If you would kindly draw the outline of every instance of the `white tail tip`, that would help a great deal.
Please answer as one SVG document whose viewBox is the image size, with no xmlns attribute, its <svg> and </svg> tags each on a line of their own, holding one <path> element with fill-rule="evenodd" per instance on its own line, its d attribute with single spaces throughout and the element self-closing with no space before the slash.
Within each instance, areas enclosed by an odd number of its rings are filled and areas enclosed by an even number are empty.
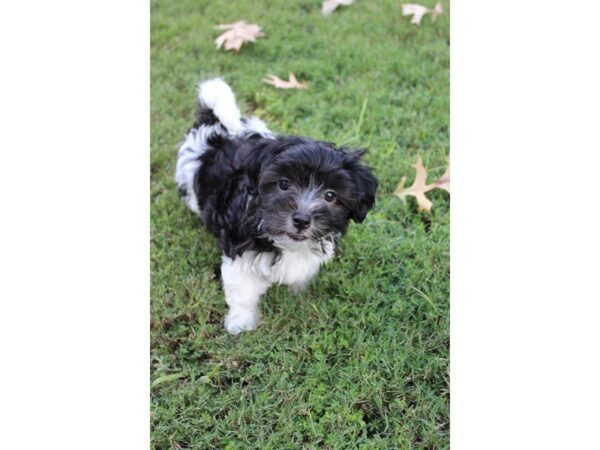
<svg viewBox="0 0 600 450">
<path fill-rule="evenodd" d="M 209 109 L 211 109 L 220 122 L 225 126 L 230 133 L 235 134 L 243 129 L 241 121 L 241 114 L 236 102 L 234 93 L 228 84 L 220 78 L 215 78 L 200 82 L 198 89 L 199 93 L 198 98 L 201 105 Z"/>
</svg>

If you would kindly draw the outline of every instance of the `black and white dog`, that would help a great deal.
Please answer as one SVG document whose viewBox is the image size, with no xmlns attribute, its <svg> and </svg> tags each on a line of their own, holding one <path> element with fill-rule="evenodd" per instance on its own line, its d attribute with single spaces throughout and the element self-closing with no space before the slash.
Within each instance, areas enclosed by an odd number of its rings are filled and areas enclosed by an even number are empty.
<svg viewBox="0 0 600 450">
<path fill-rule="evenodd" d="M 253 117 L 242 119 L 232 89 L 219 78 L 202 82 L 199 87 L 199 103 L 196 121 L 187 134 L 177 156 L 176 180 L 181 197 L 192 211 L 199 215 L 207 229 L 219 238 L 223 254 L 221 271 L 228 310 L 225 320 L 225 329 L 232 334 L 254 329 L 259 321 L 259 299 L 273 283 L 286 284 L 294 293 L 304 289 L 321 265 L 332 258 L 337 241 L 346 231 L 350 219 L 361 223 L 374 202 L 378 182 L 370 169 L 359 161 L 365 150 L 350 151 L 306 138 L 274 136 L 260 119 Z"/>
</svg>

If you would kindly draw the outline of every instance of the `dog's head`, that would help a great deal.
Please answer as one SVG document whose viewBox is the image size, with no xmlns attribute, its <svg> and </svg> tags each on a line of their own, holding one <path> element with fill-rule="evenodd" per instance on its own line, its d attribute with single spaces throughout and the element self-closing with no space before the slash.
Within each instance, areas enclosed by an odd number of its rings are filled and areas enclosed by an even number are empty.
<svg viewBox="0 0 600 450">
<path fill-rule="evenodd" d="M 282 138 L 258 140 L 243 153 L 241 164 L 253 175 L 257 184 L 257 191 L 253 201 L 253 213 L 258 223 L 258 232 L 276 242 L 284 245 L 307 240 L 317 240 L 329 234 L 342 234 L 346 232 L 350 219 L 361 223 L 373 205 L 378 183 L 370 168 L 363 164 L 360 160 L 366 150 L 349 151 L 345 149 L 336 149 L 330 144 L 302 138 L 286 137 Z"/>
</svg>

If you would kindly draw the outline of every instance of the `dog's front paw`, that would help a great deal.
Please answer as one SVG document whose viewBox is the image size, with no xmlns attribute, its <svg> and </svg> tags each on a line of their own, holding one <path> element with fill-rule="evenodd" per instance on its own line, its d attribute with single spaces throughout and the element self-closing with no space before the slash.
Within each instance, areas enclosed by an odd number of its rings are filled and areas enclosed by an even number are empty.
<svg viewBox="0 0 600 450">
<path fill-rule="evenodd" d="M 254 330 L 257 326 L 259 321 L 259 315 L 257 310 L 249 309 L 236 308 L 234 309 L 230 309 L 225 318 L 224 325 L 227 332 L 233 335 L 237 335 L 244 331 Z"/>
</svg>

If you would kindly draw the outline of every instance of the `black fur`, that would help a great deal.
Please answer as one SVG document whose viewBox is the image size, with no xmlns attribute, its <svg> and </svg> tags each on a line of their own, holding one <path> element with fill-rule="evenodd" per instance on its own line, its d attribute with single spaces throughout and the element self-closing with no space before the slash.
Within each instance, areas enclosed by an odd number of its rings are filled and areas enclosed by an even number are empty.
<svg viewBox="0 0 600 450">
<path fill-rule="evenodd" d="M 214 114 L 212 110 L 204 107 L 199 104 L 196 113 L 196 119 L 194 123 L 193 128 L 197 128 L 202 125 L 213 125 L 219 123 L 218 118 Z"/>
<path fill-rule="evenodd" d="M 278 236 L 289 236 L 295 240 L 310 239 L 317 240 L 345 234 L 350 219 L 359 222 L 363 221 L 369 209 L 373 206 L 378 183 L 371 170 L 359 160 L 366 150 L 350 151 L 344 148 L 336 149 L 332 144 L 299 137 L 279 137 L 271 139 L 257 135 L 235 138 L 214 134 L 208 143 L 211 148 L 201 156 L 202 164 L 194 179 L 194 189 L 206 228 L 220 239 L 221 248 L 227 256 L 234 257 L 248 250 L 263 251 L 278 251 L 272 240 Z M 312 224 L 305 230 L 294 229 L 291 218 L 293 214 L 300 211 L 310 216 Z M 325 193 L 331 191 L 336 195 L 334 201 L 326 201 Z M 285 190 L 280 187 L 280 180 L 289 181 L 289 187 Z"/>
</svg>

